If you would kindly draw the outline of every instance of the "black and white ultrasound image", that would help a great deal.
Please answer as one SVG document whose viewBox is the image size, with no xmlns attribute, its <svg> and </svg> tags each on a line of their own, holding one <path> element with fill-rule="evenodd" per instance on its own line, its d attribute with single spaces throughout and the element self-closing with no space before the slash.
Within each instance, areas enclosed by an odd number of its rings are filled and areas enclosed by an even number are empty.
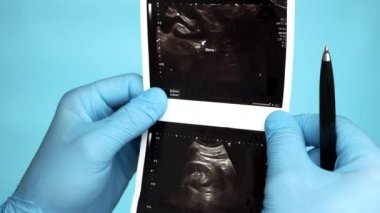
<svg viewBox="0 0 380 213">
<path fill-rule="evenodd" d="M 148 0 L 148 28 L 150 63 L 150 80 L 151 86 L 162 87 L 170 98 L 192 100 L 277 107 L 282 107 L 285 70 L 286 46 L 286 13 L 287 0 L 252 0 L 228 1 L 224 0 L 214 1 L 205 0 L 191 1 L 178 0 L 174 1 L 160 0 Z"/>
<path fill-rule="evenodd" d="M 262 209 L 266 170 L 266 150 L 264 133 L 260 132 L 214 127 L 162 122 L 157 122 L 149 131 L 140 198 L 137 212 L 142 213 L 148 212 L 161 213 L 179 213 L 183 212 L 190 213 L 231 213 L 260 212 Z"/>
</svg>

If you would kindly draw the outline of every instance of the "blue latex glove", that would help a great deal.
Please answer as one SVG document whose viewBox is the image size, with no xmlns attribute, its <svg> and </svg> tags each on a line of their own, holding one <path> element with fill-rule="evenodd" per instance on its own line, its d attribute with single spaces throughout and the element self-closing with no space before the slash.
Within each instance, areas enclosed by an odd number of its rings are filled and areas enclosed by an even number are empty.
<svg viewBox="0 0 380 213">
<path fill-rule="evenodd" d="M 37 153 L 13 196 L 2 206 L 2 210 L 8 212 L 111 212 L 119 200 L 129 181 L 136 169 L 139 145 L 138 137 L 153 124 L 162 115 L 166 108 L 167 98 L 165 94 L 161 89 L 153 88 L 143 93 L 141 77 L 134 74 L 125 75 L 96 82 L 70 91 L 62 98 L 53 121 Z"/>
<path fill-rule="evenodd" d="M 268 117 L 265 125 L 268 149 L 268 171 L 265 191 L 264 212 L 321 212 L 325 213 L 332 212 L 367 212 L 371 213 L 380 212 L 380 152 L 378 147 L 362 132 L 346 119 L 337 117 L 337 159 L 334 172 L 324 170 L 319 167 L 319 115 L 302 115 L 293 117 L 283 112 L 275 112 Z M 307 152 L 305 146 L 314 146 L 315 148 Z"/>
</svg>

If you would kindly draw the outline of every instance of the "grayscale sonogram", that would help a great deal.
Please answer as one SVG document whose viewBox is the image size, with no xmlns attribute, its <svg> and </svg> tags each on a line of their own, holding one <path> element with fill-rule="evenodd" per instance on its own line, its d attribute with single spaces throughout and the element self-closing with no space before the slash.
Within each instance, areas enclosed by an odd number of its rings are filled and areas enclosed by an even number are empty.
<svg viewBox="0 0 380 213">
<path fill-rule="evenodd" d="M 231 213 L 260 212 L 262 207 L 266 170 L 266 156 L 265 137 L 263 132 L 259 132 L 224 128 L 162 122 L 158 122 L 149 130 L 140 197 L 137 212 L 172 213 L 182 212 L 191 213 Z"/>
<path fill-rule="evenodd" d="M 204 101 L 278 107 L 282 107 L 284 84 L 286 50 L 287 16 L 287 0 L 242 0 L 234 1 L 220 0 L 216 1 L 202 0 L 177 0 L 173 1 L 161 0 L 148 0 L 148 27 L 150 70 L 150 85 L 164 88 L 169 98 Z"/>
</svg>

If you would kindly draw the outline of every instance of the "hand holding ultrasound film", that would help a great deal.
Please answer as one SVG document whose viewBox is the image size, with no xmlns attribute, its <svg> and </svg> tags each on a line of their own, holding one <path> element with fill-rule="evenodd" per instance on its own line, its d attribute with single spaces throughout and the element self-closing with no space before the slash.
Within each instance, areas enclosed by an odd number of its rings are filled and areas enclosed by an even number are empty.
<svg viewBox="0 0 380 213">
<path fill-rule="evenodd" d="M 127 74 L 106 79 L 71 90 L 61 100 L 49 129 L 33 160 L 13 195 L 0 208 L 0 213 L 39 212 L 111 212 L 118 202 L 127 185 L 135 172 L 138 155 L 139 141 L 139 136 L 157 120 L 164 112 L 168 101 L 162 90 L 155 88 L 142 92 L 142 80 L 140 76 L 133 74 Z"/>
</svg>

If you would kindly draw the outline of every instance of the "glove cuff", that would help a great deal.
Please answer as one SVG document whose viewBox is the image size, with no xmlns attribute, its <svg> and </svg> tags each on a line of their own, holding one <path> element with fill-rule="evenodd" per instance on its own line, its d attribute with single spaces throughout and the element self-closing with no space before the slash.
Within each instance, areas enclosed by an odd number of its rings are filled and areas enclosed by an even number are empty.
<svg viewBox="0 0 380 213">
<path fill-rule="evenodd" d="M 33 202 L 25 200 L 18 196 L 14 194 L 12 196 L 7 199 L 7 201 L 0 206 L 0 213 L 43 213 L 43 211 L 37 207 L 35 205 Z"/>
</svg>

